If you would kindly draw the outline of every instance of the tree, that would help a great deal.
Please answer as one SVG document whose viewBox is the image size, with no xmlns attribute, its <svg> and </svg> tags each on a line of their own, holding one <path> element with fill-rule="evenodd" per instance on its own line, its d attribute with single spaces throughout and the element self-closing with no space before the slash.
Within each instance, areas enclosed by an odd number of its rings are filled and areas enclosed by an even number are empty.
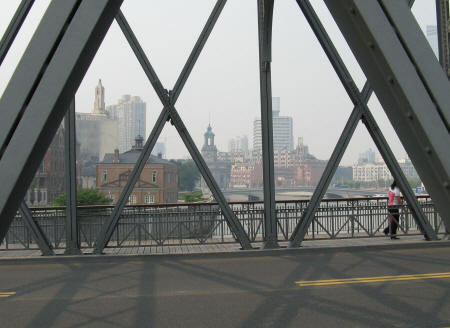
<svg viewBox="0 0 450 328">
<path fill-rule="evenodd" d="M 421 186 L 421 180 L 418 178 L 409 178 L 407 179 L 409 184 L 411 188 L 415 190 L 418 187 L 416 186 Z"/>
<path fill-rule="evenodd" d="M 203 198 L 203 195 L 201 191 L 199 191 L 197 192 L 184 194 L 183 197 L 184 202 L 189 203 L 195 202 L 199 202 L 207 200 L 206 198 Z"/>
<path fill-rule="evenodd" d="M 112 203 L 112 199 L 108 197 L 96 189 L 77 189 L 77 205 L 107 205 Z M 63 193 L 54 198 L 53 205 L 56 206 L 66 206 L 66 193 Z"/>
<path fill-rule="evenodd" d="M 193 191 L 196 185 L 200 178 L 200 173 L 194 161 L 192 160 L 188 160 L 184 161 L 180 160 L 170 160 L 177 165 L 178 169 L 178 187 L 179 191 Z"/>
</svg>

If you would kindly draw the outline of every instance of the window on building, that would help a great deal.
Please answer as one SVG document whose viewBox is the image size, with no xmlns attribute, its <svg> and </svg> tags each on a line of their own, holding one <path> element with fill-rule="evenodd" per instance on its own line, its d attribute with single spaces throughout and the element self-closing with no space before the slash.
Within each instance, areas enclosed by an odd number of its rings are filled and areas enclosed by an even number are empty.
<svg viewBox="0 0 450 328">
<path fill-rule="evenodd" d="M 107 180 L 107 170 L 104 170 L 103 173 L 103 182 L 106 182 Z"/>
<path fill-rule="evenodd" d="M 113 196 L 115 195 L 110 193 L 106 196 L 111 199 L 112 203 L 114 203 L 115 197 Z"/>
<path fill-rule="evenodd" d="M 144 201 L 146 204 L 150 204 L 154 203 L 154 195 L 150 194 L 146 194 L 144 197 Z"/>
<path fill-rule="evenodd" d="M 137 200 L 136 202 L 136 195 L 132 194 L 133 195 L 130 195 L 128 200 L 128 204 L 136 204 Z"/>
<path fill-rule="evenodd" d="M 157 171 L 152 171 L 152 182 L 157 182 Z"/>
</svg>

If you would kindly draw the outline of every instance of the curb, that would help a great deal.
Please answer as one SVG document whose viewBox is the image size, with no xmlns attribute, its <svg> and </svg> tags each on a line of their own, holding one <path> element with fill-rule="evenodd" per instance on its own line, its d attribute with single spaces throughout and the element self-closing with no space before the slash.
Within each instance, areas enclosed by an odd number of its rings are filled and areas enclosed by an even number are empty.
<svg viewBox="0 0 450 328">
<path fill-rule="evenodd" d="M 177 259 L 214 258 L 249 257 L 278 256 L 284 256 L 334 253 L 339 252 L 366 252 L 384 250 L 396 251 L 396 250 L 429 248 L 442 247 L 450 247 L 450 240 L 440 240 L 442 241 L 414 242 L 394 245 L 390 244 L 366 245 L 339 246 L 323 247 L 313 247 L 303 246 L 299 248 L 258 249 L 237 251 L 233 250 L 221 252 L 193 253 L 183 254 L 171 254 L 167 253 L 153 254 L 129 254 L 111 255 L 107 254 L 103 255 L 92 254 L 76 255 L 63 255 L 30 257 L 8 257 L 0 258 L 0 266 L 4 263 L 23 263 L 27 262 L 42 263 L 55 263 L 103 261 L 115 262 L 116 261 L 127 261 L 146 260 Z"/>
</svg>

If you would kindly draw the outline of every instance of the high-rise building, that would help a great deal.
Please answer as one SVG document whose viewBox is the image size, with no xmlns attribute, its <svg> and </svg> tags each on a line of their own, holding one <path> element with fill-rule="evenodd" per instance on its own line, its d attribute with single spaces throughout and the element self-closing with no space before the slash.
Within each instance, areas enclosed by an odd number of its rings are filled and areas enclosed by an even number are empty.
<svg viewBox="0 0 450 328">
<path fill-rule="evenodd" d="M 124 152 L 132 148 L 137 137 L 142 137 L 143 139 L 146 135 L 146 103 L 142 101 L 140 97 L 136 96 L 124 95 L 116 105 L 107 106 L 107 111 L 109 112 L 110 116 L 118 121 L 118 148 L 120 152 Z"/>
<path fill-rule="evenodd" d="M 358 163 L 362 164 L 363 163 L 375 163 L 376 161 L 376 152 L 371 149 L 368 149 L 368 150 L 364 152 L 359 154 Z"/>
<path fill-rule="evenodd" d="M 426 33 L 427 39 L 437 58 L 439 58 L 438 41 L 437 26 L 435 25 L 427 25 L 426 28 Z"/>
<path fill-rule="evenodd" d="M 244 136 L 238 136 L 231 139 L 230 140 L 228 146 L 228 151 L 231 153 L 243 152 L 247 152 L 248 150 L 248 138 L 245 134 Z"/>
<path fill-rule="evenodd" d="M 97 161 L 102 159 L 105 154 L 113 152 L 118 146 L 118 123 L 105 109 L 105 104 L 104 100 L 105 90 L 100 79 L 95 90 L 95 94 L 94 107 L 91 113 L 76 113 L 76 137 L 80 147 L 80 159 L 83 161 Z"/>
<path fill-rule="evenodd" d="M 293 122 L 292 117 L 279 115 L 280 111 L 280 97 L 272 97 L 272 109 L 273 131 L 273 146 L 274 150 L 286 150 L 291 151 L 294 149 L 293 132 Z M 253 140 L 253 150 L 257 152 L 262 152 L 262 124 L 261 119 L 254 119 Z"/>
</svg>

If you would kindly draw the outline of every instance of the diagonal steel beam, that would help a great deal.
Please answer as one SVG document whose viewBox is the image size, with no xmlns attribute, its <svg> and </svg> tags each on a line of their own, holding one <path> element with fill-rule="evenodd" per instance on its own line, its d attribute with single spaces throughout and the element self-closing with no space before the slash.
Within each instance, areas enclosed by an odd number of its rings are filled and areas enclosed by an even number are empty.
<svg viewBox="0 0 450 328">
<path fill-rule="evenodd" d="M 203 177 L 214 197 L 218 203 L 222 211 L 222 213 L 227 223 L 241 245 L 243 249 L 251 249 L 252 247 L 248 236 L 243 227 L 230 207 L 207 165 L 189 133 L 174 106 L 172 105 L 170 113 L 171 121 L 177 130 L 185 145 Z"/>
<path fill-rule="evenodd" d="M 169 95 L 162 85 L 156 73 L 150 63 L 123 14 L 119 11 L 116 19 L 120 27 L 162 103 L 164 107 L 147 141 L 134 169 L 133 169 L 109 220 L 104 225 L 101 232 L 97 238 L 95 249 L 95 253 L 101 253 L 106 246 L 117 224 L 126 202 L 136 183 L 167 120 L 171 119 L 186 146 L 204 178 L 217 200 L 231 229 L 235 234 L 242 247 L 246 249 L 251 248 L 250 242 L 242 226 L 239 222 L 229 206 L 197 149 L 185 127 L 174 106 L 175 102 L 187 80 L 226 2 L 226 0 L 218 0 L 183 69 L 175 85 L 174 90 Z"/>
<path fill-rule="evenodd" d="M 4 34 L 0 42 L 0 65 L 1 65 L 13 42 L 34 2 L 34 0 L 22 0 Z"/>
<path fill-rule="evenodd" d="M 450 5 L 449 0 L 436 0 L 436 14 L 437 22 L 438 44 L 438 55 L 440 63 L 446 75 L 450 80 L 450 31 L 449 16 L 450 14 L 449 9 Z"/>
<path fill-rule="evenodd" d="M 274 171 L 273 129 L 272 101 L 271 80 L 271 56 L 272 34 L 272 25 L 274 0 L 258 0 L 258 25 L 259 47 L 260 88 L 261 110 L 262 144 L 263 173 L 264 195 L 264 248 L 277 248 L 278 244 L 275 194 Z"/>
<path fill-rule="evenodd" d="M 450 160 L 447 147 L 450 143 L 449 123 L 447 118 L 450 112 L 450 85 L 447 78 L 441 69 L 436 69 L 439 65 L 411 12 L 403 1 L 324 0 L 347 41 L 366 76 L 367 76 L 398 136 L 437 207 L 448 229 L 450 225 Z M 411 45 L 412 39 L 416 43 Z M 430 79 L 437 81 L 430 83 Z M 411 33 L 416 35 L 413 39 Z"/>
<path fill-rule="evenodd" d="M 208 39 L 211 32 L 227 1 L 228 0 L 217 0 L 216 4 L 213 9 L 196 43 L 193 48 L 187 61 L 173 88 L 172 93 L 171 100 L 173 104 L 175 104 L 195 64 L 205 44 Z"/>
<path fill-rule="evenodd" d="M 70 104 L 80 83 L 123 0 L 104 0 L 60 1 L 55 0 L 51 3 L 6 89 L 0 101 L 1 125 L 0 132 L 2 137 L 6 137 L 2 130 L 12 131 L 7 141 L 0 162 L 0 186 L 0 241 L 4 237 L 24 195 Z"/>
<path fill-rule="evenodd" d="M 337 143 L 329 160 L 318 184 L 307 206 L 295 228 L 290 238 L 290 247 L 299 247 L 303 239 L 326 192 L 351 139 L 362 116 L 361 107 L 355 106 Z M 372 92 L 368 83 L 366 82 L 363 89 L 364 101 L 367 103 Z"/>
<path fill-rule="evenodd" d="M 34 239 L 38 245 L 41 251 L 44 256 L 54 255 L 54 251 L 52 249 L 51 245 L 43 232 L 39 226 L 34 220 L 31 212 L 25 202 L 24 200 L 20 205 L 19 211 L 20 211 L 23 220 L 28 229 L 31 233 Z"/>
<path fill-rule="evenodd" d="M 381 154 L 392 174 L 397 181 L 405 196 L 411 208 L 411 211 L 417 223 L 425 235 L 427 239 L 437 239 L 436 235 L 433 230 L 422 211 L 415 196 L 410 189 L 408 182 L 374 119 L 367 106 L 367 103 L 371 92 L 370 87 L 366 82 L 364 90 L 367 94 L 361 94 L 357 88 L 351 76 L 319 19 L 308 0 L 296 0 L 309 23 L 336 72 L 348 94 L 355 106 L 354 113 L 359 108 L 360 115 Z M 359 120 L 355 119 L 357 115 L 352 113 L 350 120 L 347 124 L 343 134 L 338 143 L 337 147 L 343 147 L 340 151 L 335 149 L 333 153 L 331 164 L 327 165 L 327 170 L 322 177 L 314 196 L 297 225 L 290 239 L 290 247 L 298 247 L 303 240 L 308 228 L 312 221 L 316 210 L 331 180 L 332 176 L 341 158 Z"/>
<path fill-rule="evenodd" d="M 308 228 L 313 219 L 317 209 L 319 206 L 324 196 L 339 165 L 358 124 L 363 114 L 361 107 L 355 106 L 337 143 L 324 171 L 307 207 L 301 217 L 293 232 L 292 236 L 296 236 L 301 231 L 307 231 Z M 365 104 L 367 104 L 373 91 L 368 82 L 365 82 L 362 92 L 362 97 Z M 309 10 L 307 3 L 297 2 L 300 8 L 305 10 Z M 415 0 L 408 0 L 408 4 L 411 8 Z M 341 71 L 342 76 L 346 76 L 346 71 Z M 314 14 L 309 16 L 314 19 Z M 339 62 L 339 56 L 335 59 Z M 339 66 L 344 65 L 342 61 Z M 296 244 L 299 246 L 301 242 Z"/>
<path fill-rule="evenodd" d="M 35 32 L 28 46 L 6 88 L 0 100 L 1 115 L 0 126 L 0 160 L 30 100 L 38 85 L 42 75 L 55 52 L 67 25 L 73 17 L 74 12 L 78 8 L 78 4 L 76 0 L 60 1 L 55 1 L 51 2 L 42 19 L 41 23 Z"/>
<path fill-rule="evenodd" d="M 117 22 L 123 33 L 146 75 L 152 85 L 160 100 L 163 104 L 167 99 L 167 90 L 165 90 L 162 84 L 144 52 L 125 17 L 120 9 L 115 18 Z"/>
</svg>

